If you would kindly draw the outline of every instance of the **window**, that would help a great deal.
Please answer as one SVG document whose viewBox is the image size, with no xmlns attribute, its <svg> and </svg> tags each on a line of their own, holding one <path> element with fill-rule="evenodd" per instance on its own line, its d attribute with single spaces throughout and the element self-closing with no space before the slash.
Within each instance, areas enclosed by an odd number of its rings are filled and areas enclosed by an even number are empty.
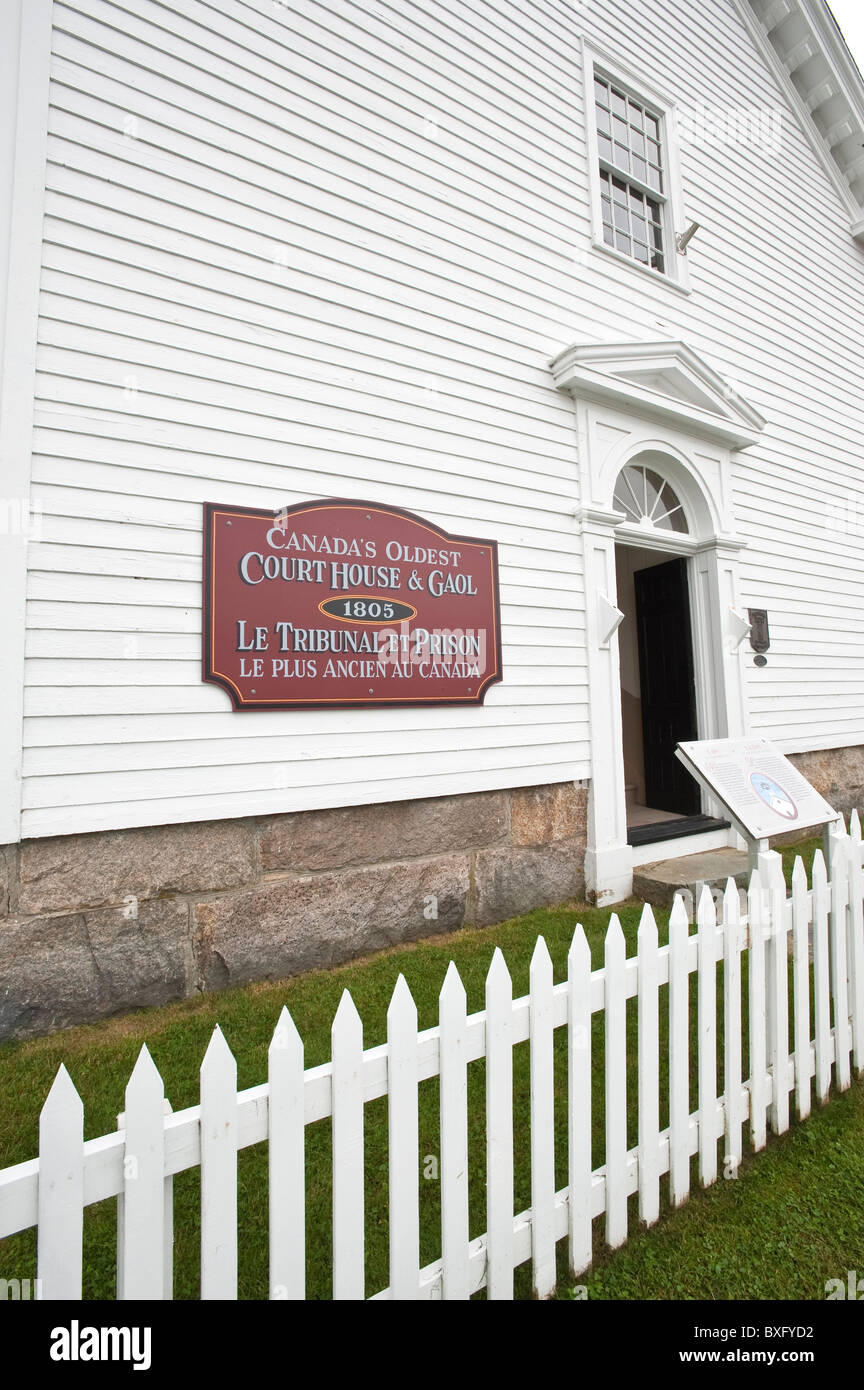
<svg viewBox="0 0 864 1390">
<path fill-rule="evenodd" d="M 649 93 L 617 68 L 587 51 L 585 64 L 595 245 L 637 264 L 643 269 L 687 289 L 686 260 L 675 243 L 676 229 L 683 226 L 671 104 Z"/>
<path fill-rule="evenodd" d="M 604 242 L 643 264 L 663 272 L 665 264 L 663 214 L 663 167 L 659 117 L 617 88 L 613 82 L 595 74 L 594 84 L 597 137 L 600 165 L 601 202 Z"/>
<path fill-rule="evenodd" d="M 655 471 L 643 465 L 633 464 L 624 467 L 618 477 L 614 491 L 613 506 L 625 514 L 627 523 L 686 534 L 689 529 L 682 504 L 670 484 Z"/>
</svg>

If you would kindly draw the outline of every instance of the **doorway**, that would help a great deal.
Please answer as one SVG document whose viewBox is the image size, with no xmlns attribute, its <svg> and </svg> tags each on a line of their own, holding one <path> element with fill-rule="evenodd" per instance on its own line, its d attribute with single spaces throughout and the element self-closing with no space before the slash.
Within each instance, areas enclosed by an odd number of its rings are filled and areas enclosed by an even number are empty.
<svg viewBox="0 0 864 1390">
<path fill-rule="evenodd" d="M 693 636 L 687 558 L 618 543 L 615 548 L 618 607 L 625 615 L 618 632 L 619 645 L 625 790 L 628 837 L 631 843 L 648 838 L 655 829 L 659 839 L 678 829 L 670 822 L 682 822 L 701 815 L 701 794 L 697 784 L 674 755 L 677 743 L 699 737 L 696 703 Z"/>
</svg>

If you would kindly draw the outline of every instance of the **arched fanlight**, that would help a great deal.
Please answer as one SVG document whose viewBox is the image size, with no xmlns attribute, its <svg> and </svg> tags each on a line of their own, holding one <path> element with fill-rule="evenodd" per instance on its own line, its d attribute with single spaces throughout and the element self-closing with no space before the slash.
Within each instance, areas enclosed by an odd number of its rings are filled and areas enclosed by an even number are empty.
<svg viewBox="0 0 864 1390">
<path fill-rule="evenodd" d="M 614 492 L 614 507 L 625 514 L 628 523 L 686 534 L 689 530 L 683 507 L 675 491 L 661 475 L 647 466 L 634 463 L 624 467 L 619 475 Z"/>
</svg>

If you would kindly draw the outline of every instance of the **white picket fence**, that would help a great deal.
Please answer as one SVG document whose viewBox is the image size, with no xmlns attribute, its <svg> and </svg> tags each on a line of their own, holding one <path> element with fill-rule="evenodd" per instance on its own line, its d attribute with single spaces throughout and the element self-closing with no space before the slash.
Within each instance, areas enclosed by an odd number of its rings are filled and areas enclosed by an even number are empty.
<svg viewBox="0 0 864 1390">
<path fill-rule="evenodd" d="M 818 1102 L 827 1100 L 832 1079 L 841 1091 L 864 1066 L 864 924 L 861 829 L 854 813 L 849 832 L 830 837 L 830 883 L 822 854 L 816 854 L 810 886 L 799 859 L 789 898 L 773 855 L 751 881 L 745 913 L 731 881 L 718 911 L 706 888 L 692 935 L 681 898 L 671 912 L 668 945 L 660 948 L 652 909 L 643 909 L 636 958 L 626 959 L 621 923 L 612 915 L 605 944 L 605 966 L 593 972 L 583 929 L 576 927 L 565 981 L 555 985 L 546 942 L 538 938 L 531 965 L 529 995 L 514 1001 L 505 958 L 496 950 L 486 981 L 485 1011 L 467 1016 L 465 988 L 452 962 L 441 991 L 438 1027 L 418 1032 L 416 1006 L 401 975 L 389 1005 L 386 1043 L 364 1051 L 361 1020 L 346 990 L 333 1022 L 331 1062 L 304 1071 L 303 1042 L 284 1008 L 270 1044 L 268 1082 L 237 1093 L 235 1060 L 217 1026 L 200 1069 L 200 1105 L 173 1114 L 165 1099 L 162 1079 L 144 1046 L 127 1087 L 125 1116 L 116 1132 L 83 1143 L 83 1105 L 62 1065 L 40 1115 L 40 1158 L 0 1171 L 0 1237 L 38 1225 L 38 1272 L 44 1299 L 81 1298 L 83 1209 L 93 1203 L 118 1197 L 118 1298 L 159 1299 L 172 1297 L 173 1174 L 201 1166 L 201 1297 L 236 1299 L 238 1258 L 237 1151 L 265 1140 L 269 1143 L 269 1296 L 302 1300 L 306 1293 L 304 1127 L 332 1116 L 333 1295 L 338 1299 L 364 1299 L 364 1106 L 387 1095 L 389 1158 L 389 1287 L 374 1297 L 464 1299 L 485 1286 L 488 1298 L 512 1299 L 514 1268 L 530 1259 L 536 1295 L 548 1296 L 556 1285 L 556 1243 L 567 1238 L 570 1270 L 576 1276 L 592 1262 L 592 1221 L 605 1214 L 605 1240 L 615 1248 L 628 1238 L 628 1198 L 637 1192 L 640 1221 L 653 1224 L 660 1214 L 661 1178 L 668 1172 L 671 1203 L 679 1206 L 689 1194 L 693 1154 L 702 1186 L 717 1180 L 719 1140 L 727 1175 L 743 1158 L 745 1124 L 754 1151 L 789 1126 L 791 1093 L 800 1119 L 810 1112 L 812 1082 Z M 418 1084 L 437 1075 L 440 1089 L 441 1258 L 420 1268 Z M 469 1240 L 467 1068 L 486 1058 L 486 1234 Z M 530 1041 L 530 1209 L 514 1215 L 513 1048 Z M 567 1029 L 567 1187 L 555 1189 L 553 1032 Z M 592 1168 L 592 1014 L 604 1013 L 605 1164 Z M 637 997 L 638 1145 L 628 1149 L 626 1004 Z M 668 1128 L 660 1129 L 660 988 L 668 984 Z M 717 967 L 723 964 L 722 1094 L 718 1094 Z M 697 1037 L 690 1038 L 690 976 L 697 975 Z M 698 1108 L 690 1112 L 691 1046 L 697 1054 Z M 750 1079 L 742 1074 L 746 1016 Z M 742 1002 L 742 963 L 748 958 L 746 1007 Z"/>
</svg>

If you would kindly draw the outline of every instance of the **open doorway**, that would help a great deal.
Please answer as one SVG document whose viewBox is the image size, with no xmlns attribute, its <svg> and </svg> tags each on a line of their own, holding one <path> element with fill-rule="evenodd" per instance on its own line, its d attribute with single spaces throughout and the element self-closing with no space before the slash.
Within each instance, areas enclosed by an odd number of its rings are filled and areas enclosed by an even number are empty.
<svg viewBox="0 0 864 1390">
<path fill-rule="evenodd" d="M 694 674 L 694 656 L 687 559 L 619 543 L 615 547 L 618 608 L 625 614 L 618 631 L 620 666 L 623 744 L 628 839 L 634 843 L 652 838 L 665 838 L 701 815 L 701 792 L 674 754 L 677 743 L 699 737 Z"/>
</svg>

